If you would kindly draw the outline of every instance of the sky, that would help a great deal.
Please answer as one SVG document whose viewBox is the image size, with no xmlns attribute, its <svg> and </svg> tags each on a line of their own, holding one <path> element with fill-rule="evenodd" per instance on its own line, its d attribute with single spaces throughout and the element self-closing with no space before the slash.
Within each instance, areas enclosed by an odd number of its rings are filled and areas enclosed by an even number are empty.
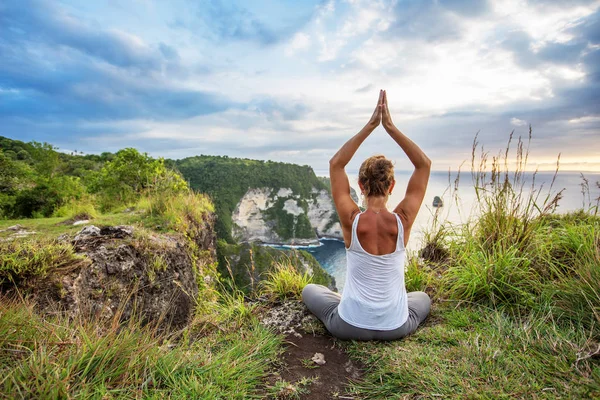
<svg viewBox="0 0 600 400">
<path fill-rule="evenodd" d="M 89 0 L 0 0 L 0 135 L 26 141 L 50 142 L 64 151 L 99 153 L 133 147 L 157 157 L 178 158 L 202 154 L 221 155 L 308 164 L 318 171 L 327 171 L 329 158 L 367 122 L 377 102 L 379 89 L 386 89 L 394 124 L 426 152 L 436 170 L 454 170 L 470 157 L 474 138 L 494 155 L 504 148 L 510 134 L 526 137 L 531 124 L 530 168 L 554 169 L 560 152 L 561 170 L 600 171 L 600 1 L 334 0 L 231 1 L 173 0 Z M 406 157 L 381 126 L 365 141 L 348 168 L 355 171 L 364 157 L 381 153 L 394 160 L 399 171 L 412 168 Z"/>
</svg>

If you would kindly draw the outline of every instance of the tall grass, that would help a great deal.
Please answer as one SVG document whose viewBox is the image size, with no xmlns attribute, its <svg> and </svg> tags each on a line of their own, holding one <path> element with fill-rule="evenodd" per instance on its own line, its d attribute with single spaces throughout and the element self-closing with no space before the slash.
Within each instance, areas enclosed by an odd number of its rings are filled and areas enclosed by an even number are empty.
<svg viewBox="0 0 600 400">
<path fill-rule="evenodd" d="M 140 198 L 136 204 L 135 208 L 145 210 L 148 215 L 153 216 L 159 216 L 164 218 L 165 222 L 176 228 L 187 220 L 192 220 L 201 221 L 203 216 L 209 212 L 214 212 L 214 205 L 206 195 L 195 193 L 191 191 L 173 194 L 169 193 L 162 193 L 153 191 Z"/>
<path fill-rule="evenodd" d="M 527 173 L 531 130 L 526 141 L 519 138 L 515 149 L 511 148 L 513 137 L 511 133 L 505 149 L 493 156 L 479 147 L 476 136 L 472 148 L 471 175 L 477 198 L 477 207 L 474 214 L 468 222 L 460 226 L 440 224 L 425 237 L 431 239 L 421 254 L 429 265 L 441 275 L 440 297 L 509 309 L 520 315 L 534 310 L 551 309 L 557 323 L 574 324 L 600 338 L 600 218 L 593 206 L 575 213 L 561 215 L 554 213 L 562 195 L 562 190 L 554 187 L 559 161 L 551 182 L 545 187 L 536 183 L 537 172 Z"/>
<path fill-rule="evenodd" d="M 471 174 L 479 207 L 477 218 L 472 233 L 483 245 L 493 247 L 499 244 L 505 248 L 514 246 L 525 247 L 535 227 L 534 222 L 537 217 L 550 214 L 555 210 L 562 196 L 562 189 L 556 193 L 552 192 L 558 170 L 559 160 L 552 180 L 548 188 L 544 189 L 543 185 L 538 188 L 536 184 L 537 170 L 531 174 L 531 180 L 527 181 L 527 171 L 532 132 L 530 127 L 528 139 L 526 143 L 519 136 L 513 160 L 511 146 L 513 139 L 513 133 L 510 134 L 506 148 L 490 159 L 490 154 L 481 146 L 479 156 L 477 150 L 479 145 L 476 135 L 472 148 Z"/>
<path fill-rule="evenodd" d="M 408 260 L 405 272 L 405 284 L 407 291 L 425 291 L 429 289 L 431 284 L 435 281 L 434 273 L 428 266 L 420 264 L 417 257 L 413 257 Z"/>
<path fill-rule="evenodd" d="M 297 271 L 291 263 L 275 261 L 273 270 L 268 273 L 268 279 L 261 281 L 262 289 L 262 293 L 272 298 L 281 300 L 290 299 L 301 299 L 302 290 L 307 284 L 312 283 L 312 277 L 306 272 L 302 274 Z"/>
<path fill-rule="evenodd" d="M 74 199 L 58 208 L 53 212 L 53 217 L 64 217 L 70 219 L 92 219 L 100 216 L 100 212 L 97 210 L 95 198 L 91 194 L 78 199 Z"/>
<path fill-rule="evenodd" d="M 536 186 L 536 171 L 531 175 L 530 182 L 525 178 L 532 134 L 530 129 L 527 143 L 518 138 L 514 156 L 511 147 L 513 136 L 511 132 L 506 148 L 493 157 L 480 146 L 476 136 L 472 145 L 471 175 L 477 198 L 476 218 L 453 230 L 447 244 L 450 255 L 448 269 L 443 278 L 445 292 L 452 298 L 464 300 L 484 302 L 495 305 L 516 305 L 531 306 L 540 292 L 538 271 L 533 267 L 529 251 L 538 226 L 537 219 L 554 211 L 562 193 L 552 194 L 553 179 L 546 193 Z"/>
<path fill-rule="evenodd" d="M 126 325 L 115 323 L 100 327 L 93 321 L 80 320 L 72 321 L 60 317 L 42 318 L 35 313 L 31 304 L 11 302 L 4 299 L 0 302 L 0 397 L 13 398 L 46 398 L 50 399 L 69 398 L 233 398 L 240 399 L 260 397 L 263 381 L 270 367 L 268 360 L 274 360 L 280 352 L 281 339 L 260 326 L 255 319 L 251 319 L 234 331 L 218 330 L 195 337 L 193 341 L 178 340 L 176 336 L 166 336 L 149 327 L 132 320 Z"/>
</svg>

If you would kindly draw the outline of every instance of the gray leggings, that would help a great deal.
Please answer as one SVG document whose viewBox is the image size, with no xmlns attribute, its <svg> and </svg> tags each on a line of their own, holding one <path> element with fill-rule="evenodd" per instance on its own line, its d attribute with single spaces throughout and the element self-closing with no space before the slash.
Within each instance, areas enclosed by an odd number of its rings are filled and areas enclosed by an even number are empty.
<svg viewBox="0 0 600 400">
<path fill-rule="evenodd" d="M 423 292 L 411 292 L 407 294 L 409 315 L 408 319 L 401 327 L 391 330 L 386 331 L 365 329 L 356 327 L 349 324 L 339 317 L 338 312 L 338 305 L 341 299 L 341 295 L 332 291 L 325 286 L 314 284 L 309 284 L 303 289 L 302 296 L 303 301 L 311 312 L 320 320 L 324 323 L 328 331 L 334 336 L 338 338 L 348 340 L 352 339 L 357 340 L 395 340 L 409 335 L 415 331 L 420 323 L 424 321 L 429 314 L 431 301 L 428 295 Z"/>
</svg>

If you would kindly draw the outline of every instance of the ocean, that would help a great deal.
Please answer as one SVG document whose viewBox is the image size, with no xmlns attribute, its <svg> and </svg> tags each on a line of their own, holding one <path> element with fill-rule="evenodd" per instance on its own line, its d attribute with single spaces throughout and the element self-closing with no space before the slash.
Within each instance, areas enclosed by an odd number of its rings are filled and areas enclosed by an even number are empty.
<svg viewBox="0 0 600 400">
<path fill-rule="evenodd" d="M 456 173 L 440 172 L 432 172 L 430 178 L 425 198 L 413 227 L 407 248 L 409 252 L 419 251 L 423 244 L 423 233 L 430 229 L 437 211 L 439 221 L 446 221 L 457 224 L 464 223 L 476 215 L 476 204 L 477 200 L 473 183 L 470 172 L 462 173 L 455 190 Z M 536 174 L 535 181 L 535 188 L 540 192 L 539 199 L 543 199 L 549 192 L 551 197 L 563 189 L 562 196 L 558 204 L 557 212 L 563 213 L 597 205 L 597 200 L 600 196 L 600 190 L 596 183 L 600 181 L 600 173 L 585 173 L 584 177 L 589 181 L 589 193 L 581 189 L 584 182 L 580 173 L 566 172 L 559 172 L 550 191 L 550 186 L 554 176 L 554 172 L 544 172 Z M 335 278 L 338 290 L 342 293 L 345 280 L 346 266 L 345 246 L 343 242 L 334 240 L 321 240 L 321 246 L 306 248 L 319 262 L 325 270 Z M 396 187 L 388 202 L 389 208 L 393 208 L 402 200 L 411 172 L 396 172 Z M 360 194 L 356 174 L 349 174 L 351 186 Z M 432 204 L 435 196 L 442 198 L 444 206 L 436 209 Z M 523 193 L 528 193 L 531 186 L 532 174 L 527 175 L 528 182 Z"/>
</svg>

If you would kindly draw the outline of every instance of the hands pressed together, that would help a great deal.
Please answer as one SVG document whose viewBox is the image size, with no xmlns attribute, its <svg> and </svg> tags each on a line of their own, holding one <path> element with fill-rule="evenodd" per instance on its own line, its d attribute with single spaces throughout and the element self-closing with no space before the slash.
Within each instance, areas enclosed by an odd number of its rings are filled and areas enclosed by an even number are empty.
<svg viewBox="0 0 600 400">
<path fill-rule="evenodd" d="M 373 114 L 368 123 L 368 125 L 374 129 L 381 123 L 387 131 L 394 126 L 391 117 L 388 107 L 386 91 L 384 90 L 380 90 L 378 102 Z"/>
</svg>

